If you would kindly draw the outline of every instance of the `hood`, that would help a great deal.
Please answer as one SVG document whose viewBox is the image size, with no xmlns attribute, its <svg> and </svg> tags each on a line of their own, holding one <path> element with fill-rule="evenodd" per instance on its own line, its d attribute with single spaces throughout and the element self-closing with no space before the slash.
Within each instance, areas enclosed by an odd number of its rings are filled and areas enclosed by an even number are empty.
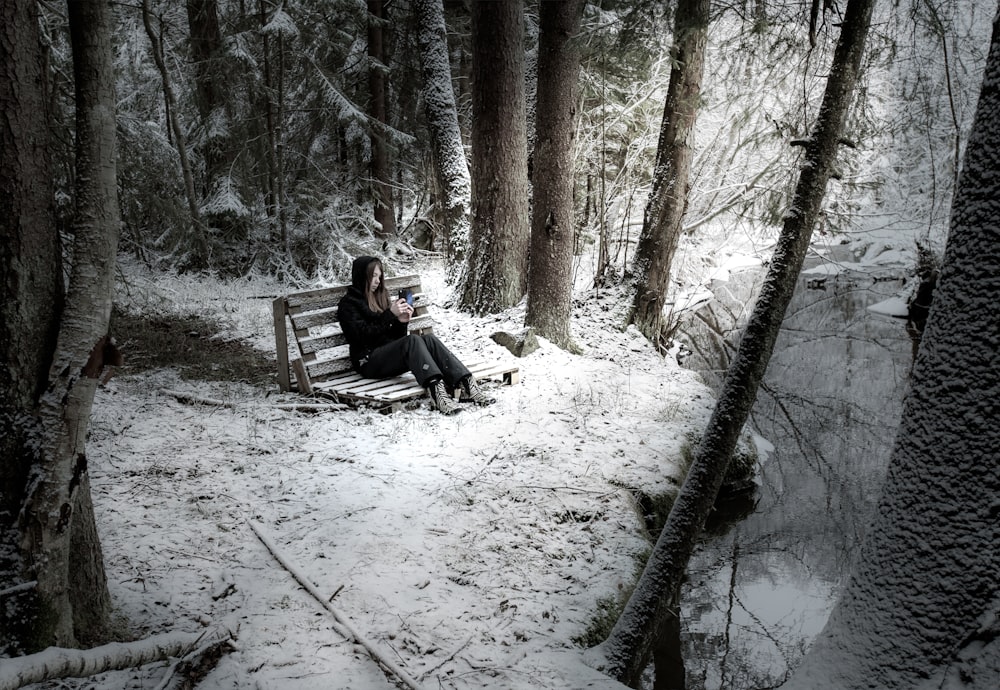
<svg viewBox="0 0 1000 690">
<path fill-rule="evenodd" d="M 363 294 L 367 291 L 367 266 L 378 258 L 371 256 L 359 256 L 353 261 L 352 268 L 352 280 L 351 285 Z"/>
</svg>

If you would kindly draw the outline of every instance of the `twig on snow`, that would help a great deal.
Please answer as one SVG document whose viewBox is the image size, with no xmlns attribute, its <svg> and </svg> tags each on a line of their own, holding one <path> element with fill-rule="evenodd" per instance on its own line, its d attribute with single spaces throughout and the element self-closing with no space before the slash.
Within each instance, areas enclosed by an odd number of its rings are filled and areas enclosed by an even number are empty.
<svg viewBox="0 0 1000 690">
<path fill-rule="evenodd" d="M 475 634 L 467 636 L 469 637 L 449 655 L 433 667 L 424 672 L 421 676 L 421 680 L 425 679 L 430 675 L 438 670 L 445 664 L 454 659 L 456 655 L 468 646 L 471 642 Z"/>
<path fill-rule="evenodd" d="M 413 690 L 422 690 L 421 686 L 393 661 L 384 654 L 370 641 L 358 633 L 354 628 L 349 619 L 328 601 L 323 596 L 302 572 L 282 555 L 273 542 L 257 525 L 248 520 L 248 524 L 260 540 L 276 559 L 299 583 L 309 593 L 332 614 L 337 624 L 334 626 L 338 633 L 364 647 L 371 657 L 386 670 L 393 674 L 407 686 Z"/>
</svg>

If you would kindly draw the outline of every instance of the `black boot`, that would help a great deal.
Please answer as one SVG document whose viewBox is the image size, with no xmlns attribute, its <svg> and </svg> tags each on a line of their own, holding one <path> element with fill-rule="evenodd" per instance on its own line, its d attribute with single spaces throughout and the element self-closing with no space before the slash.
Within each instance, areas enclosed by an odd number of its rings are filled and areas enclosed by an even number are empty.
<svg viewBox="0 0 1000 690">
<path fill-rule="evenodd" d="M 443 380 L 439 379 L 427 387 L 428 392 L 432 400 L 433 407 L 445 415 L 451 415 L 459 412 L 461 408 L 448 393 Z"/>
<path fill-rule="evenodd" d="M 496 398 L 490 395 L 483 390 L 473 376 L 469 375 L 461 380 L 461 384 L 462 392 L 458 402 L 472 402 L 480 406 L 484 406 L 492 404 L 496 402 Z"/>
</svg>

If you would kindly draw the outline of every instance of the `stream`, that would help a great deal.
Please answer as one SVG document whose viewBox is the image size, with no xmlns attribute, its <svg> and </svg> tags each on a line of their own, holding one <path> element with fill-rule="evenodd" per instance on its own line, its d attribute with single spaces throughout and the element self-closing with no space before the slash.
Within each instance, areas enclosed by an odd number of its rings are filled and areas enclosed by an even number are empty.
<svg viewBox="0 0 1000 690">
<path fill-rule="evenodd" d="M 822 629 L 849 568 L 879 494 L 901 410 L 911 359 L 911 345 L 903 319 L 876 314 L 867 308 L 901 291 L 903 270 L 866 270 L 855 264 L 837 275 L 826 275 L 818 263 L 819 273 L 803 272 L 750 419 L 754 431 L 774 447 L 761 466 L 759 491 L 730 515 L 716 515 L 691 561 L 681 598 L 679 640 L 657 654 L 663 669 L 647 687 L 657 690 L 743 690 L 779 686 Z M 739 271 L 727 282 L 713 285 L 715 300 L 684 328 L 684 340 L 693 352 L 684 364 L 698 370 L 717 391 L 740 319 L 745 319 L 763 274 L 761 269 Z"/>
</svg>

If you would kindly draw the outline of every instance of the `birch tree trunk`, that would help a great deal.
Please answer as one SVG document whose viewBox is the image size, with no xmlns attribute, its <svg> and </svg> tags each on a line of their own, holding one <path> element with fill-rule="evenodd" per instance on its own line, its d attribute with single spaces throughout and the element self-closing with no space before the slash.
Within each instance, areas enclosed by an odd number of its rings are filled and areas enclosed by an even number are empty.
<svg viewBox="0 0 1000 690">
<path fill-rule="evenodd" d="M 708 31 L 710 0 L 679 0 L 675 13 L 674 43 L 671 49 L 672 67 L 664 109 L 650 199 L 645 210 L 643 225 L 633 266 L 637 288 L 630 320 L 655 345 L 659 344 L 663 310 L 668 290 L 673 259 L 679 242 L 687 199 L 692 156 L 692 147 L 704 69 L 704 57 Z"/>
<path fill-rule="evenodd" d="M 719 398 L 695 452 L 693 462 L 631 598 L 607 639 L 591 652 L 593 662 L 618 680 L 635 686 L 667 617 L 670 596 L 680 585 L 696 540 L 715 501 L 741 431 L 749 415 L 805 257 L 834 163 L 846 116 L 858 75 L 875 0 L 849 0 L 815 130 L 808 142 L 799 180 L 761 291 L 746 328 L 737 353 L 724 378 Z"/>
<path fill-rule="evenodd" d="M 468 245 L 471 220 L 471 179 L 462 139 L 451 75 L 443 0 L 412 0 L 416 16 L 424 86 L 423 94 L 436 176 L 443 195 L 441 203 L 445 228 L 446 254 L 453 272 L 465 259 Z"/>
<path fill-rule="evenodd" d="M 1000 258 L 997 219 L 1000 213 L 1000 16 L 998 12 L 979 103 L 952 212 L 950 230 L 942 270 L 912 374 L 882 496 L 849 581 L 818 640 L 786 686 L 789 690 L 822 687 L 833 690 L 876 687 L 884 689 L 960 687 L 984 690 L 996 688 L 1000 674 L 1000 641 L 996 624 L 1000 606 L 1000 522 L 997 518 L 1000 504 L 1000 370 Z"/>
<path fill-rule="evenodd" d="M 506 0 L 502 2 L 472 2 L 472 155 L 473 217 L 467 266 L 461 282 L 461 307 L 479 314 L 494 313 L 519 303 L 526 290 L 530 233 L 528 202 L 527 147 L 524 53 L 524 9 L 522 0 Z"/>
<path fill-rule="evenodd" d="M 535 149 L 533 159 L 533 197 L 526 325 L 534 327 L 537 333 L 563 349 L 573 349 L 570 327 L 572 288 L 572 264 L 576 230 L 573 202 L 573 163 L 577 84 L 579 79 L 580 53 L 573 41 L 579 29 L 584 0 L 554 0 L 540 4 L 540 32 L 538 53 Z"/>
<path fill-rule="evenodd" d="M 96 532 L 87 471 L 86 436 L 95 389 L 109 344 L 106 336 L 111 308 L 112 282 L 119 227 L 115 159 L 115 102 L 111 47 L 112 25 L 111 6 L 102 2 L 68 0 L 68 12 L 76 85 L 76 211 L 73 224 L 74 248 L 68 293 L 46 388 L 37 405 L 42 434 L 38 457 L 23 503 L 20 521 L 25 578 L 37 581 L 36 642 L 43 646 L 69 646 L 103 635 L 110 607 L 101 551 Z M 82 543 L 74 539 L 82 535 L 88 536 Z"/>
</svg>

